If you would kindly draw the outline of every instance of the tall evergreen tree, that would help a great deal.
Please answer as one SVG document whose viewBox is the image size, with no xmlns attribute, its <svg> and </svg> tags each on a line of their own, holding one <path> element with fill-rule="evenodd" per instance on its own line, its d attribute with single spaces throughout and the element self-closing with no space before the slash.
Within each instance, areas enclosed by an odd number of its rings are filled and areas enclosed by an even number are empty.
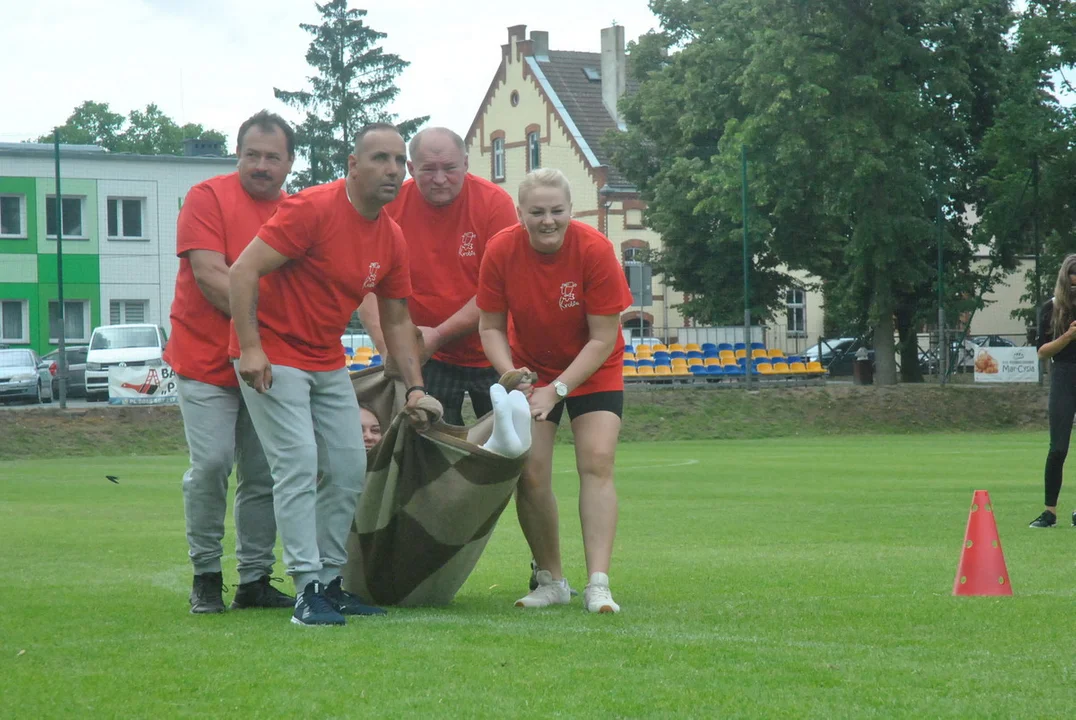
<svg viewBox="0 0 1076 720">
<path fill-rule="evenodd" d="M 301 24 L 301 28 L 313 36 L 305 58 L 315 73 L 309 77 L 310 90 L 289 91 L 274 88 L 275 97 L 304 112 L 304 118 L 296 129 L 297 151 L 309 161 L 309 169 L 295 173 L 291 181 L 292 186 L 299 188 L 341 177 L 346 170 L 347 156 L 352 151 L 355 133 L 364 125 L 374 122 L 394 122 L 407 139 L 427 120 L 428 115 L 396 123 L 396 116 L 385 109 L 400 93 L 394 80 L 410 64 L 396 55 L 383 52 L 377 43 L 387 35 L 366 25 L 363 19 L 367 13 L 364 9 L 348 9 L 346 0 L 331 0 L 324 4 L 315 4 L 322 18 L 321 25 Z"/>
</svg>

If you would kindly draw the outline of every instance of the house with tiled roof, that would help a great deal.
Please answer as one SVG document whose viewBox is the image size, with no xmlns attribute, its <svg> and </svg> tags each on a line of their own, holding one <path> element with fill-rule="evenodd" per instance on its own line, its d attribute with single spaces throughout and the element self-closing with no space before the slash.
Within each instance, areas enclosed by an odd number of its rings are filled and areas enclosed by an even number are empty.
<svg viewBox="0 0 1076 720">
<path fill-rule="evenodd" d="M 548 32 L 532 30 L 528 39 L 524 24 L 508 28 L 508 43 L 502 46 L 502 59 L 466 137 L 470 171 L 500 184 L 514 197 L 520 181 L 529 170 L 551 166 L 564 171 L 572 185 L 573 217 L 598 229 L 611 240 L 624 261 L 637 306 L 622 314 L 622 324 L 634 334 L 673 340 L 684 323 L 676 307 L 682 300 L 682 295 L 665 287 L 657 276 L 650 280 L 644 251 L 661 249 L 661 237 L 643 224 L 644 203 L 635 187 L 613 166 L 600 141 L 606 131 L 624 127 L 616 108 L 619 100 L 634 87 L 627 77 L 624 27 L 614 26 L 601 30 L 601 53 L 550 50 Z"/>
</svg>

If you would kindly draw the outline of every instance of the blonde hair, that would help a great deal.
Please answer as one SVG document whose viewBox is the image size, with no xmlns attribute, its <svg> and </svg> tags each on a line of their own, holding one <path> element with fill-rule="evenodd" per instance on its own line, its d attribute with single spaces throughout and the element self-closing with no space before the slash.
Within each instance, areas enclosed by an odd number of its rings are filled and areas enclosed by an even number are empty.
<svg viewBox="0 0 1076 720">
<path fill-rule="evenodd" d="M 569 203 L 571 202 L 571 192 L 570 183 L 564 173 L 558 169 L 552 168 L 541 168 L 528 173 L 521 182 L 518 189 L 518 202 L 522 205 L 526 194 L 539 187 L 548 187 L 560 189 L 564 192 Z"/>
<path fill-rule="evenodd" d="M 1058 338 L 1067 330 L 1074 317 L 1074 307 L 1076 303 L 1069 275 L 1076 275 L 1076 254 L 1069 254 L 1064 259 L 1059 270 L 1054 290 L 1052 322 L 1051 324 L 1053 337 Z"/>
</svg>

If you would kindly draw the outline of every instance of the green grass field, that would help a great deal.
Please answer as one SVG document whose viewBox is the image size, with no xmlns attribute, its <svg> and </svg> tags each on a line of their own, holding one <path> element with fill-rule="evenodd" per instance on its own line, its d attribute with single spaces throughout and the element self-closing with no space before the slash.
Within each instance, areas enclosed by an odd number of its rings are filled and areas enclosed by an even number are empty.
<svg viewBox="0 0 1076 720">
<path fill-rule="evenodd" d="M 249 611 L 197 618 L 186 613 L 189 582 L 179 480 L 185 464 L 183 456 L 0 462 L 0 547 L 4 552 L 0 596 L 0 717 L 827 717 L 1058 717 L 1071 713 L 1075 697 L 1076 537 L 1065 512 L 1057 530 L 1033 531 L 1025 526 L 1041 510 L 1041 472 L 1047 438 L 1039 433 L 1023 433 L 643 443 L 622 445 L 617 459 L 621 514 L 612 578 L 619 616 L 588 616 L 579 604 L 545 611 L 520 611 L 511 605 L 525 590 L 529 555 L 510 507 L 476 570 L 450 608 L 391 611 L 388 618 L 350 621 L 345 629 L 290 626 L 287 611 Z M 974 489 L 991 492 L 1015 597 L 953 598 L 951 589 Z M 568 577 L 577 588 L 585 584 L 570 447 L 559 447 L 556 476 Z M 226 559 L 226 582 L 235 582 L 234 559 Z M 1076 498 L 1070 488 L 1061 497 L 1066 509 Z"/>
</svg>

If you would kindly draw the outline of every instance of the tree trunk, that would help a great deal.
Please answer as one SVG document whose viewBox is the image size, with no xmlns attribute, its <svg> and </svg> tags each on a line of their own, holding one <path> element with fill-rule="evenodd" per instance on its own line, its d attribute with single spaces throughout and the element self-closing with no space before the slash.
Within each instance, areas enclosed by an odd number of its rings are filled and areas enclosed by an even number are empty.
<svg viewBox="0 0 1076 720">
<path fill-rule="evenodd" d="M 892 301 L 888 299 L 882 300 L 876 292 L 876 298 L 879 304 L 878 310 L 879 318 L 874 331 L 875 364 L 876 370 L 874 380 L 876 385 L 896 385 L 896 371 L 893 314 Z"/>
<path fill-rule="evenodd" d="M 900 364 L 901 382 L 907 383 L 911 382 L 920 383 L 925 381 L 919 363 L 919 352 L 916 328 L 913 322 L 915 315 L 915 307 L 903 303 L 896 311 L 897 330 L 899 334 L 901 359 Z"/>
</svg>

